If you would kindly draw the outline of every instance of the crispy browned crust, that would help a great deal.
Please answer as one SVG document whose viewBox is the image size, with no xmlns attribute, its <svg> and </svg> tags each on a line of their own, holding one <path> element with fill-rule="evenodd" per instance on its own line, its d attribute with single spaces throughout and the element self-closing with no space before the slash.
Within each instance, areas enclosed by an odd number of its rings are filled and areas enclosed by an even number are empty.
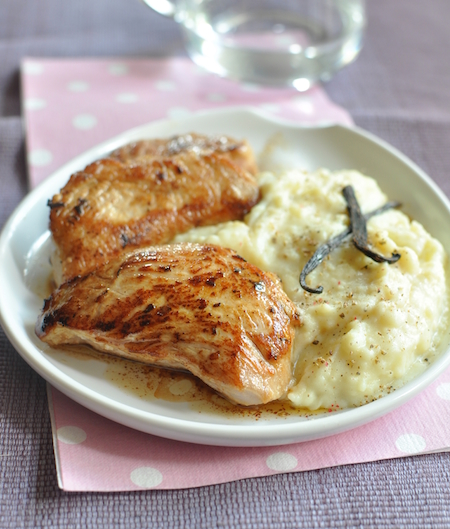
<svg viewBox="0 0 450 529">
<path fill-rule="evenodd" d="M 153 247 L 128 254 L 125 259 L 117 259 L 81 278 L 76 278 L 64 284 L 47 300 L 36 325 L 36 333 L 40 339 L 55 347 L 65 344 L 86 343 L 101 351 L 159 366 L 188 370 L 232 401 L 246 405 L 263 403 L 283 397 L 291 381 L 294 327 L 299 324 L 299 317 L 295 307 L 283 291 L 276 277 L 250 264 L 233 251 L 222 247 L 185 243 Z"/>
<path fill-rule="evenodd" d="M 133 161 L 108 158 L 97 161 L 72 176 L 67 184 L 50 202 L 50 228 L 62 262 L 62 275 L 65 280 L 84 274 L 121 254 L 124 250 L 168 242 L 177 234 L 201 225 L 209 225 L 231 220 L 241 219 L 259 199 L 259 190 L 255 178 L 246 170 L 237 165 L 227 153 L 211 152 L 207 154 L 197 153 L 195 149 L 187 149 L 168 157 L 145 156 Z"/>
<path fill-rule="evenodd" d="M 114 151 L 111 156 L 123 162 L 133 162 L 154 157 L 162 157 L 169 158 L 182 152 L 193 151 L 200 155 L 205 156 L 213 153 L 218 154 L 225 155 L 237 165 L 254 175 L 257 173 L 257 166 L 253 151 L 246 140 L 239 141 L 224 135 L 207 136 L 194 133 L 187 134 L 174 136 L 168 139 L 155 139 L 143 140 L 128 144 Z"/>
</svg>

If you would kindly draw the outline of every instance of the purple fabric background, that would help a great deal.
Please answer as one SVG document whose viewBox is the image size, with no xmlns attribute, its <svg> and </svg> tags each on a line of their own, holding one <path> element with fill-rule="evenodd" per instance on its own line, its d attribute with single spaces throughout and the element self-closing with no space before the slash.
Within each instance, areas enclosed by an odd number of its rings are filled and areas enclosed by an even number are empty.
<svg viewBox="0 0 450 529">
<path fill-rule="evenodd" d="M 21 359 L 0 329 L 0 527 L 98 528 L 111 527 L 138 528 L 223 528 L 382 527 L 450 527 L 450 454 L 438 454 L 255 479 L 195 489 L 111 494 L 63 493 L 57 487 L 45 384 Z M 450 197 L 450 32 L 450 3 L 446 0 L 415 2 L 408 0 L 368 0 L 369 24 L 365 47 L 356 63 L 341 71 L 326 87 L 329 97 L 349 111 L 357 124 L 389 141 L 418 163 Z M 0 226 L 27 192 L 19 88 L 19 62 L 22 56 L 157 56 L 183 53 L 181 37 L 175 24 L 153 13 L 137 0 L 106 0 L 67 2 L 56 0 L 1 0 L 0 5 Z"/>
</svg>

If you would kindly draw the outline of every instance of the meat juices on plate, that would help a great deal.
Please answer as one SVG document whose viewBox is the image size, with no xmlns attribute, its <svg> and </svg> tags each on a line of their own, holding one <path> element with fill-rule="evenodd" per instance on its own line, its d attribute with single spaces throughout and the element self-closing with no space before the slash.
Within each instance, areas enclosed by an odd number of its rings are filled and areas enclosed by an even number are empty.
<svg viewBox="0 0 450 529">
<path fill-rule="evenodd" d="M 253 405 L 265 403 L 284 397 L 292 381 L 294 329 L 301 324 L 296 308 L 283 291 L 276 276 L 265 272 L 247 262 L 234 251 L 219 246 L 182 243 L 149 248 L 132 252 L 115 259 L 84 276 L 75 278 L 65 283 L 47 300 L 36 325 L 36 335 L 54 348 L 66 344 L 87 344 L 100 351 L 166 368 L 188 370 L 231 401 L 243 405 Z"/>
</svg>

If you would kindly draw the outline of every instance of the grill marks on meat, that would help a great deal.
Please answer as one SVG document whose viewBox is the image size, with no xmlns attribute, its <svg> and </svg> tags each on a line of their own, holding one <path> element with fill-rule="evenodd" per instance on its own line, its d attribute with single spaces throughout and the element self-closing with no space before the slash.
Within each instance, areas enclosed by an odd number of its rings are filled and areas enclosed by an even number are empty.
<svg viewBox="0 0 450 529">
<path fill-rule="evenodd" d="M 163 367 L 188 370 L 233 402 L 245 405 L 265 403 L 283 396 L 291 383 L 294 328 L 300 324 L 296 308 L 283 292 L 277 278 L 248 263 L 233 251 L 220 247 L 186 243 L 150 248 L 127 254 L 125 258 L 117 259 L 81 278 L 76 278 L 64 284 L 47 300 L 36 326 L 36 332 L 40 339 L 55 347 L 65 344 L 84 343 L 104 352 Z"/>
<path fill-rule="evenodd" d="M 214 148 L 213 144 L 201 149 L 186 146 L 171 154 L 167 141 L 151 140 L 142 144 L 125 147 L 110 157 L 92 163 L 84 170 L 74 174 L 64 188 L 50 202 L 50 227 L 62 265 L 62 281 L 81 275 L 120 255 L 124 250 L 169 242 L 176 234 L 201 225 L 208 225 L 241 218 L 259 201 L 259 191 L 256 180 L 246 167 L 251 168 L 252 153 L 241 147 L 231 147 L 231 139 L 225 146 Z M 244 159 L 251 160 L 245 165 Z"/>
</svg>

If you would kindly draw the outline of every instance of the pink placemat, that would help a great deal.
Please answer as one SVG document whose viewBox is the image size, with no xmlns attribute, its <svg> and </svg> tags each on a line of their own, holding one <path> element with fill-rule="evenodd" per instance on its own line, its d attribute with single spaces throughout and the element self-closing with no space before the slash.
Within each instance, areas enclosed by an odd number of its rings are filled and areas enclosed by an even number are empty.
<svg viewBox="0 0 450 529">
<path fill-rule="evenodd" d="M 68 491 L 114 491 L 194 487 L 286 472 L 294 472 L 436 451 L 446 451 L 450 445 L 450 370 L 446 370 L 433 385 L 399 410 L 358 429 L 322 440 L 278 447 L 250 448 L 207 447 L 167 440 L 132 430 L 101 417 L 77 404 L 49 385 L 48 389 L 58 480 L 61 488 Z M 289 90 L 265 89 L 250 85 L 241 85 L 204 73 L 186 59 L 154 60 L 78 60 L 29 59 L 22 63 L 22 91 L 25 120 L 30 187 L 34 187 L 62 164 L 94 145 L 128 129 L 161 118 L 182 116 L 203 109 L 240 105 L 260 107 L 277 116 L 307 124 L 326 122 L 353 123 L 347 112 L 333 104 L 319 86 L 303 95 Z"/>
<path fill-rule="evenodd" d="M 124 61 L 100 60 L 25 60 L 22 64 L 22 92 L 26 131 L 30 187 L 36 185 L 65 162 L 95 145 L 133 127 L 160 119 L 184 117 L 196 111 L 231 106 L 254 106 L 280 117 L 294 121 L 309 124 L 337 122 L 351 125 L 352 121 L 347 112 L 330 101 L 322 89 L 316 88 L 303 95 L 287 89 L 263 89 L 253 85 L 235 83 L 204 72 L 188 60 L 180 58 L 168 60 L 128 60 Z"/>
</svg>

